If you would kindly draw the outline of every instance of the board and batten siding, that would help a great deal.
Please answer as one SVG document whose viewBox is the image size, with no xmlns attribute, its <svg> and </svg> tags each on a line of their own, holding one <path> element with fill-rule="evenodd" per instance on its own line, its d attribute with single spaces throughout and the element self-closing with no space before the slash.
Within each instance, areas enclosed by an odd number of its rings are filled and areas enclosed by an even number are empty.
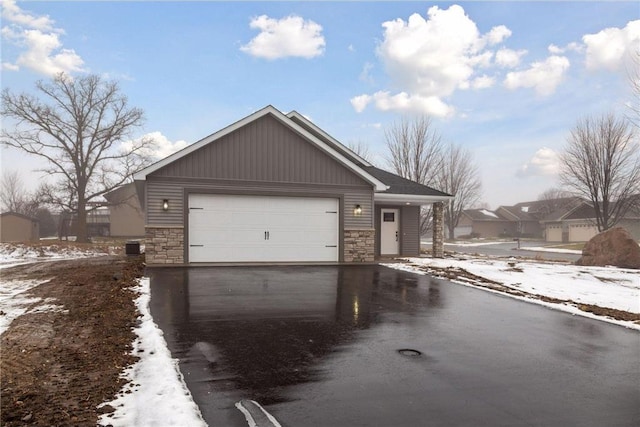
<svg viewBox="0 0 640 427">
<path fill-rule="evenodd" d="M 361 186 L 311 185 L 286 183 L 250 182 L 193 179 L 165 178 L 148 178 L 146 188 L 147 226 L 184 226 L 185 204 L 187 200 L 186 193 L 264 195 L 294 196 L 305 197 L 342 197 L 343 203 L 342 207 L 344 220 L 343 229 L 373 229 L 373 208 L 372 191 L 371 187 Z M 362 208 L 362 216 L 354 216 L 354 208 L 358 203 Z M 165 212 L 162 207 L 164 198 L 169 201 L 169 209 Z"/>
<path fill-rule="evenodd" d="M 216 140 L 152 173 L 152 177 L 193 178 L 256 181 L 267 182 L 349 185 L 371 185 L 299 134 L 270 115 L 266 115 Z"/>
</svg>

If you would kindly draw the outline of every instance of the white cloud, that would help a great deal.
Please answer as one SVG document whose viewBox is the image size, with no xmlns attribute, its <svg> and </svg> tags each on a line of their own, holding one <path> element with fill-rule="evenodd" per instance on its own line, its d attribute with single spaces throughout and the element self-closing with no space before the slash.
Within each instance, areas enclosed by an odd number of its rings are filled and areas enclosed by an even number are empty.
<svg viewBox="0 0 640 427">
<path fill-rule="evenodd" d="M 351 99 L 351 103 L 357 113 L 363 111 L 372 101 L 378 110 L 385 111 L 395 111 L 413 113 L 427 113 L 439 117 L 445 117 L 450 116 L 454 113 L 454 109 L 450 106 L 446 104 L 437 96 L 423 96 L 419 94 L 409 94 L 405 92 L 401 92 L 394 95 L 387 91 L 379 91 L 371 95 L 363 95 L 357 96 Z"/>
<path fill-rule="evenodd" d="M 352 45 L 354 44 L 350 44 L 347 48 L 350 52 L 355 52 L 356 50 L 354 46 Z"/>
<path fill-rule="evenodd" d="M 501 25 L 491 29 L 489 33 L 488 33 L 482 38 L 490 45 L 494 45 L 502 42 L 513 34 L 505 25 Z"/>
<path fill-rule="evenodd" d="M 603 68 L 613 71 L 620 69 L 630 57 L 634 50 L 637 51 L 640 45 L 640 20 L 629 21 L 624 28 L 607 28 L 595 34 L 588 34 L 583 36 L 582 40 L 586 47 L 586 67 L 589 69 L 599 69 Z"/>
<path fill-rule="evenodd" d="M 478 68 L 490 67 L 494 53 L 486 47 L 502 42 L 511 35 L 511 31 L 503 25 L 495 27 L 482 36 L 476 25 L 466 14 L 463 8 L 457 5 L 453 5 L 446 9 L 440 9 L 437 5 L 428 9 L 426 18 L 416 13 L 411 15 L 407 21 L 397 19 L 383 23 L 383 41 L 378 45 L 377 53 L 391 79 L 393 85 L 398 88 L 398 94 L 392 94 L 387 91 L 380 91 L 372 95 L 362 95 L 352 98 L 351 103 L 356 111 L 363 111 L 371 102 L 380 110 L 413 111 L 440 116 L 447 116 L 453 113 L 454 109 L 442 100 L 457 90 L 486 87 L 491 83 L 490 78 L 476 74 Z"/>
<path fill-rule="evenodd" d="M 47 15 L 38 17 L 32 15 L 27 12 L 22 11 L 17 5 L 15 0 L 2 0 L 2 18 L 8 22 L 10 22 L 20 26 L 42 30 L 53 30 L 54 21 Z"/>
<path fill-rule="evenodd" d="M 131 150 L 135 142 L 139 143 L 143 139 L 152 139 L 153 143 L 143 152 L 141 154 L 156 160 L 162 159 L 186 147 L 188 144 L 185 140 L 180 140 L 173 142 L 171 141 L 159 131 L 148 133 L 133 141 L 126 141 L 122 143 L 123 149 L 127 151 Z"/>
<path fill-rule="evenodd" d="M 523 87 L 528 88 L 534 88 L 539 95 L 544 96 L 552 94 L 563 79 L 565 72 L 570 68 L 570 62 L 566 57 L 552 55 L 542 62 L 534 62 L 528 70 L 508 73 L 504 81 L 505 87 L 512 90 Z"/>
<path fill-rule="evenodd" d="M 522 177 L 535 176 L 552 176 L 558 174 L 560 167 L 560 162 L 558 153 L 551 149 L 546 147 L 539 149 L 530 160 L 519 168 L 516 175 Z"/>
<path fill-rule="evenodd" d="M 495 56 L 495 60 L 496 64 L 502 67 L 509 68 L 514 68 L 519 65 L 522 57 L 527 54 L 527 50 L 515 50 L 503 48 L 496 52 Z"/>
<path fill-rule="evenodd" d="M 251 20 L 250 24 L 251 28 L 260 30 L 260 34 L 253 38 L 248 44 L 241 46 L 241 50 L 253 56 L 268 59 L 277 59 L 287 57 L 295 57 L 312 58 L 320 55 L 324 52 L 325 40 L 322 34 L 322 26 L 310 20 L 305 20 L 301 17 L 292 15 L 279 20 L 270 18 L 264 14 Z"/>
<path fill-rule="evenodd" d="M 472 89 L 483 89 L 491 87 L 495 84 L 495 78 L 490 76 L 484 75 L 474 79 L 471 84 Z"/>
<path fill-rule="evenodd" d="M 4 39 L 17 46 L 27 48 L 17 56 L 15 63 L 5 62 L 1 65 L 4 70 L 17 71 L 22 67 L 50 76 L 62 72 L 69 73 L 83 71 L 84 60 L 72 49 L 64 49 L 59 37 L 64 33 L 64 29 L 54 28 L 54 21 L 47 16 L 37 17 L 21 10 L 13 0 L 3 0 L 2 18 L 11 26 L 4 26 L 1 32 Z"/>
</svg>

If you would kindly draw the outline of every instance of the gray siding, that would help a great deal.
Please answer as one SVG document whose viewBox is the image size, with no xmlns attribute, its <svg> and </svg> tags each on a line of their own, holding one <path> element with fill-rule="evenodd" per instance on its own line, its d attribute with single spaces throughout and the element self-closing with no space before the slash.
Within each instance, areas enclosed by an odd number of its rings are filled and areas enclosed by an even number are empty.
<svg viewBox="0 0 640 427">
<path fill-rule="evenodd" d="M 295 183 L 345 185 L 358 185 L 372 187 L 368 183 L 272 116 L 266 115 L 164 167 L 155 172 L 150 176 L 257 181 L 288 183 Z"/>
<path fill-rule="evenodd" d="M 419 256 L 420 252 L 420 234 L 419 230 L 420 218 L 420 206 L 392 205 L 375 205 L 375 211 L 374 222 L 376 230 L 375 239 L 375 252 L 376 256 L 380 256 L 380 232 L 381 208 L 400 209 L 400 242 L 399 255 L 406 256 Z"/>
<path fill-rule="evenodd" d="M 402 255 L 407 256 L 418 256 L 420 253 L 420 232 L 419 228 L 420 220 L 420 206 L 403 206 L 401 209 L 401 246 L 400 250 Z"/>
<path fill-rule="evenodd" d="M 256 182 L 189 179 L 162 179 L 149 177 L 147 181 L 146 202 L 147 225 L 151 226 L 168 225 L 184 225 L 185 205 L 187 192 L 243 194 L 283 195 L 296 196 L 343 197 L 343 229 L 373 229 L 372 214 L 372 191 L 371 187 L 274 183 Z M 362 216 L 354 217 L 353 210 L 356 204 L 360 204 L 362 208 Z M 169 199 L 169 210 L 165 212 L 162 208 L 163 199 Z"/>
</svg>

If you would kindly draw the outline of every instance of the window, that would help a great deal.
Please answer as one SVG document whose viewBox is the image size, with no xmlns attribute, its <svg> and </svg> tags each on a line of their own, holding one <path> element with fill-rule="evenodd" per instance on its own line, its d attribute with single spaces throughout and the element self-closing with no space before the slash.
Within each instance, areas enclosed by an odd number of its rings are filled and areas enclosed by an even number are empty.
<svg viewBox="0 0 640 427">
<path fill-rule="evenodd" d="M 383 221 L 386 222 L 394 222 L 395 220 L 395 212 L 384 212 L 383 217 Z"/>
</svg>

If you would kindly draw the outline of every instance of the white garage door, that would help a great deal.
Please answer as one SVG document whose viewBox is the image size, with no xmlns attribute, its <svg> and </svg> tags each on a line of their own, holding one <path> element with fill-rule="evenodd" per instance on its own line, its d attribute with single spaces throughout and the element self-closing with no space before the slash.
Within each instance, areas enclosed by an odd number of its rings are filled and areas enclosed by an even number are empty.
<svg viewBox="0 0 640 427">
<path fill-rule="evenodd" d="M 189 262 L 243 262 L 338 261 L 338 199 L 327 198 L 254 196 L 190 194 L 189 199 Z"/>
</svg>

